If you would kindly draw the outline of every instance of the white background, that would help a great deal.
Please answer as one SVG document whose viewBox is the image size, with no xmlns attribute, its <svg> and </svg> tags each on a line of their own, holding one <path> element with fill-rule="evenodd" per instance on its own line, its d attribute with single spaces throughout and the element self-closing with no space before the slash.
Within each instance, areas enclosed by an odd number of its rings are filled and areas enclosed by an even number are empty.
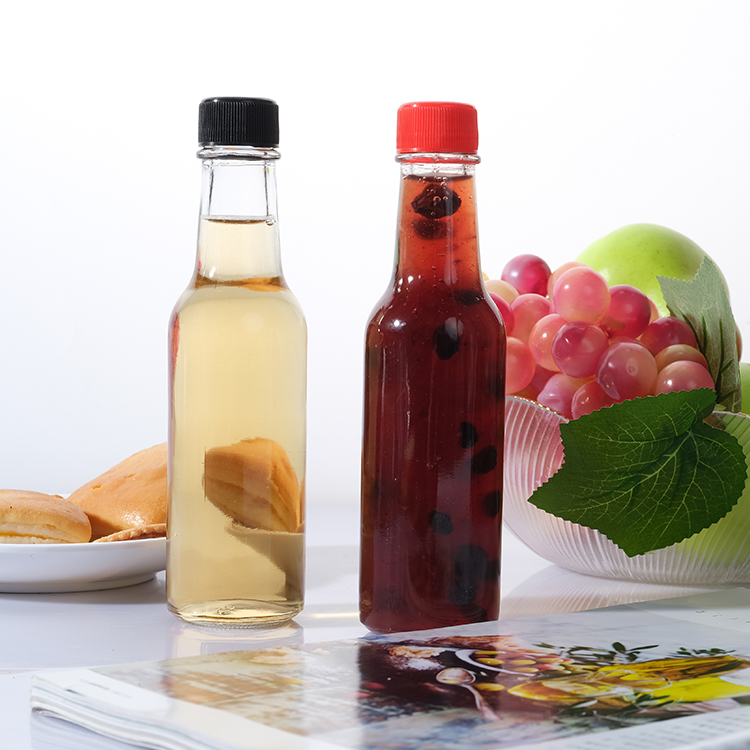
<svg viewBox="0 0 750 750">
<path fill-rule="evenodd" d="M 553 267 L 573 258 L 592 241 L 626 223 L 653 222 L 679 230 L 705 248 L 729 279 L 736 320 L 750 343 L 750 305 L 746 290 L 750 269 L 750 4 L 743 0 L 501 1 L 258 2 L 69 2 L 6 3 L 0 23 L 0 133 L 3 151 L 0 185 L 0 357 L 0 486 L 66 494 L 132 453 L 166 439 L 166 331 L 170 309 L 192 275 L 200 177 L 196 153 L 198 101 L 208 96 L 269 96 L 280 104 L 282 158 L 278 172 L 282 251 L 286 277 L 305 309 L 309 327 L 309 503 L 358 503 L 363 330 L 370 311 L 391 280 L 396 216 L 395 112 L 404 101 L 439 99 L 470 102 L 479 110 L 481 164 L 477 172 L 483 269 L 496 278 L 509 257 L 526 251 L 544 256 Z"/>
</svg>

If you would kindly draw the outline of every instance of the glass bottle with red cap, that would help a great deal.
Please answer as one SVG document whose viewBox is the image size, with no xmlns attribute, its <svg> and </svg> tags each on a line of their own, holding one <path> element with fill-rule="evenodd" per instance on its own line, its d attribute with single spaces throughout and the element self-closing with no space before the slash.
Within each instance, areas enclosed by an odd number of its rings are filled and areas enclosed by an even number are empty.
<svg viewBox="0 0 750 750">
<path fill-rule="evenodd" d="M 394 280 L 372 313 L 366 334 L 362 492 L 362 529 L 360 583 L 360 617 L 368 628 L 379 633 L 431 628 L 497 619 L 499 606 L 504 400 L 505 332 L 501 317 L 483 285 L 478 250 L 474 168 L 478 161 L 477 111 L 468 104 L 421 102 L 403 105 L 398 112 L 397 158 L 402 170 Z"/>
</svg>

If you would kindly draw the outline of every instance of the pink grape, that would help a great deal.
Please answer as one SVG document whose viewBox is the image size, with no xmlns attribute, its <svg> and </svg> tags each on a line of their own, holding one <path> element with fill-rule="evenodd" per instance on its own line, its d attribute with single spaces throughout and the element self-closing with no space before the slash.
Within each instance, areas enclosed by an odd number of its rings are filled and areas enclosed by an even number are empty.
<svg viewBox="0 0 750 750">
<path fill-rule="evenodd" d="M 543 388 L 538 395 L 537 402 L 550 408 L 569 419 L 572 418 L 572 410 L 571 406 L 573 397 L 576 392 L 586 381 L 583 379 L 572 378 L 561 373 L 558 373 L 551 376 Z"/>
<path fill-rule="evenodd" d="M 657 394 L 701 388 L 715 388 L 714 382 L 708 370 L 699 363 L 692 361 L 681 361 L 677 360 L 667 365 L 658 375 L 654 391 Z"/>
<path fill-rule="evenodd" d="M 529 335 L 528 345 L 536 362 L 548 371 L 559 371 L 559 367 L 556 365 L 552 356 L 552 342 L 556 333 L 567 323 L 562 317 L 554 313 L 552 313 L 540 319 L 534 326 Z"/>
<path fill-rule="evenodd" d="M 514 323 L 514 315 L 510 305 L 506 300 L 493 292 L 489 292 L 490 296 L 498 309 L 505 325 L 506 336 L 511 336 Z"/>
<path fill-rule="evenodd" d="M 519 295 L 518 291 L 510 284 L 505 281 L 497 279 L 484 280 L 484 285 L 488 292 L 493 293 L 501 297 L 509 304 Z"/>
<path fill-rule="evenodd" d="M 525 388 L 512 394 L 505 394 L 507 395 L 511 395 L 515 397 L 522 398 L 533 401 L 536 401 L 538 394 L 538 389 L 535 389 L 531 383 Z"/>
<path fill-rule="evenodd" d="M 623 341 L 610 346 L 603 356 L 598 368 L 596 379 L 606 394 L 616 401 L 621 401 L 645 396 L 651 394 L 657 377 L 657 366 L 653 355 L 640 343 L 629 341 Z"/>
<path fill-rule="evenodd" d="M 648 297 L 638 289 L 632 286 L 623 284 L 610 287 L 610 306 L 599 324 L 610 337 L 624 336 L 636 338 L 644 332 L 651 319 L 651 308 Z"/>
<path fill-rule="evenodd" d="M 651 321 L 639 339 L 647 349 L 654 355 L 668 346 L 679 344 L 684 344 L 698 349 L 696 340 L 692 330 L 683 320 L 672 317 L 664 317 Z"/>
<path fill-rule="evenodd" d="M 616 344 L 626 342 L 632 343 L 636 344 L 645 348 L 642 342 L 638 339 L 627 337 L 616 337 L 609 339 L 609 345 L 610 347 Z"/>
<path fill-rule="evenodd" d="M 558 279 L 553 289 L 552 300 L 555 311 L 570 322 L 578 322 L 597 323 L 606 312 L 610 303 L 610 291 L 607 283 L 603 276 L 587 266 L 578 266 L 566 270 Z"/>
<path fill-rule="evenodd" d="M 565 263 L 564 263 L 552 272 L 548 280 L 547 292 L 547 296 L 551 298 L 554 286 L 560 276 L 561 275 L 570 268 L 581 266 L 585 266 L 586 264 L 576 261 L 570 261 Z"/>
<path fill-rule="evenodd" d="M 528 341 L 529 335 L 535 324 L 543 317 L 551 312 L 551 303 L 547 298 L 536 294 L 520 294 L 511 304 L 511 309 L 514 315 L 514 336 L 525 343 Z"/>
<path fill-rule="evenodd" d="M 581 416 L 611 405 L 616 402 L 612 398 L 608 396 L 598 383 L 594 380 L 586 383 L 579 388 L 574 395 L 571 404 L 572 417 L 576 419 Z"/>
<path fill-rule="evenodd" d="M 597 366 L 603 354 L 608 350 L 609 344 L 607 337 L 603 330 L 594 324 L 574 322 L 565 324 L 556 333 L 552 342 L 551 351 L 554 362 L 559 370 L 570 377 L 583 378 L 594 376 Z"/>
<path fill-rule="evenodd" d="M 659 371 L 663 370 L 667 365 L 677 361 L 691 361 L 700 364 L 707 370 L 709 369 L 707 361 L 704 355 L 697 348 L 683 344 L 674 344 L 663 349 L 655 355 L 655 359 Z"/>
<path fill-rule="evenodd" d="M 521 391 L 530 384 L 535 373 L 535 361 L 527 345 L 515 337 L 508 337 L 506 348 L 506 367 L 505 394 L 513 394 Z"/>
<path fill-rule="evenodd" d="M 536 401 L 539 393 L 553 373 L 544 369 L 537 365 L 535 369 L 535 373 L 530 383 L 524 388 L 519 391 L 516 391 L 513 395 Z"/>
<path fill-rule="evenodd" d="M 521 254 L 507 262 L 501 274 L 501 280 L 508 282 L 517 289 L 520 294 L 534 293 L 544 296 L 547 292 L 547 284 L 550 273 L 550 269 L 547 263 L 540 257 L 530 254 Z"/>
<path fill-rule="evenodd" d="M 537 363 L 535 370 L 535 373 L 532 379 L 531 384 L 538 392 L 541 391 L 544 386 L 549 379 L 555 372 L 548 370 Z"/>
</svg>

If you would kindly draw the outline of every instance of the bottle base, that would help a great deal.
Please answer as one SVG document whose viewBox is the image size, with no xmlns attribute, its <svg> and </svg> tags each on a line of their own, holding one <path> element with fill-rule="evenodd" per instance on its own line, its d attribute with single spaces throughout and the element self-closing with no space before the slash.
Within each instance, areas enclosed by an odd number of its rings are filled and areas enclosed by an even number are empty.
<svg viewBox="0 0 750 750">
<path fill-rule="evenodd" d="M 178 608 L 168 604 L 170 612 L 187 623 L 216 628 L 274 628 L 286 624 L 302 611 L 302 602 L 294 603 L 276 604 L 262 601 L 244 600 L 222 600 L 188 605 Z"/>
<path fill-rule="evenodd" d="M 373 611 L 369 609 L 360 609 L 360 622 L 370 631 L 375 634 L 387 634 L 403 632 L 438 629 L 494 621 L 499 619 L 499 596 L 494 598 L 494 602 L 490 601 L 487 609 L 477 606 L 467 606 L 460 608 L 445 606 L 439 613 L 434 610 L 420 610 L 409 612 L 397 612 L 387 610 Z"/>
</svg>

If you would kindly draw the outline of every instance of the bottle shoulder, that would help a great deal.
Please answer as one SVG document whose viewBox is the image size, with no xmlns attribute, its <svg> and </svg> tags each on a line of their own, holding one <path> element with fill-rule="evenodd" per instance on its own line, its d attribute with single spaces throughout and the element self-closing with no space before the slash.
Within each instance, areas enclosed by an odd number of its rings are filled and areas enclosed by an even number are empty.
<svg viewBox="0 0 750 750">
<path fill-rule="evenodd" d="M 460 314 L 485 314 L 489 311 L 493 315 L 497 312 L 496 308 L 484 286 L 480 284 L 454 285 L 434 280 L 411 280 L 407 283 L 402 283 L 397 279 L 383 294 L 373 309 L 373 317 L 377 314 L 400 314 L 406 309 L 412 309 L 415 315 L 429 312 L 441 312 L 454 309 Z"/>
<path fill-rule="evenodd" d="M 369 319 L 368 329 L 400 331 L 412 331 L 442 324 L 450 318 L 462 321 L 470 328 L 489 332 L 493 335 L 505 336 L 505 328 L 499 312 L 484 288 L 469 287 L 464 288 L 438 284 L 434 286 L 411 285 L 407 288 L 389 288 L 376 305 Z"/>
<path fill-rule="evenodd" d="M 255 308 L 259 310 L 263 308 L 287 309 L 304 322 L 304 315 L 300 302 L 283 280 L 283 277 L 245 279 L 228 281 L 210 282 L 197 277 L 182 294 L 173 308 L 173 315 L 184 314 L 187 309 L 208 306 L 231 306 L 239 309 Z"/>
</svg>

